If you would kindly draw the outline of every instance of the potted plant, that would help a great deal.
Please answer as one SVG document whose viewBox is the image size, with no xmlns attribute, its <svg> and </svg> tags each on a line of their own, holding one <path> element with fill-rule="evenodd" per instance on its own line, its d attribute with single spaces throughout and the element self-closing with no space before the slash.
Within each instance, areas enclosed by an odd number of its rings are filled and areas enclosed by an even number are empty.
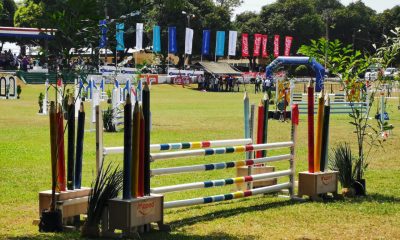
<svg viewBox="0 0 400 240">
<path fill-rule="evenodd" d="M 356 160 L 351 151 L 350 145 L 346 142 L 340 143 L 336 147 L 332 148 L 332 152 L 329 156 L 329 165 L 330 169 L 339 172 L 338 179 L 342 187 L 342 195 L 346 197 L 354 197 L 356 194 L 356 187 L 360 184 L 355 179 L 355 169 L 356 171 L 355 164 Z"/>
<path fill-rule="evenodd" d="M 81 233 L 83 237 L 91 237 L 96 238 L 100 236 L 100 230 L 99 226 L 102 215 L 108 200 L 117 197 L 119 192 L 122 190 L 123 174 L 119 167 L 113 168 L 110 162 L 104 170 L 102 165 L 100 171 L 96 178 L 92 183 L 92 190 L 90 193 L 88 203 L 87 218 L 82 228 L 82 232 Z"/>
<path fill-rule="evenodd" d="M 20 99 L 20 95 L 22 91 L 21 85 L 17 85 L 17 99 Z"/>
<path fill-rule="evenodd" d="M 114 108 L 113 110 L 111 106 L 108 106 L 107 110 L 103 111 L 103 124 L 106 132 L 116 132 L 116 127 L 113 121 L 114 119 Z"/>
<path fill-rule="evenodd" d="M 81 98 L 83 102 L 85 101 L 87 96 L 87 92 L 82 88 L 82 91 Z"/>
<path fill-rule="evenodd" d="M 39 113 L 43 113 L 43 106 L 44 94 L 42 93 L 40 93 L 38 98 L 39 112 Z"/>
</svg>

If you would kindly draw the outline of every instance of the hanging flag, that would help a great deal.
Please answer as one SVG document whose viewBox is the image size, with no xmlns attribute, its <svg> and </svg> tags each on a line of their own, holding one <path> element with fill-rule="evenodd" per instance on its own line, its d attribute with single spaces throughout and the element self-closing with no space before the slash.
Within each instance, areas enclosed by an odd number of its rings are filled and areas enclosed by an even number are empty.
<svg viewBox="0 0 400 240">
<path fill-rule="evenodd" d="M 161 42 L 160 37 L 161 39 L 160 32 L 160 26 L 154 26 L 153 29 L 153 52 L 155 53 L 157 53 L 161 52 Z"/>
<path fill-rule="evenodd" d="M 224 56 L 224 49 L 225 35 L 225 31 L 217 31 L 216 40 L 216 56 Z"/>
<path fill-rule="evenodd" d="M 236 49 L 237 35 L 237 31 L 229 31 L 229 37 L 228 54 L 230 56 L 235 56 L 236 54 Z"/>
<path fill-rule="evenodd" d="M 260 34 L 255 34 L 254 37 L 254 42 L 253 57 L 258 57 L 260 54 L 261 43 L 262 35 Z"/>
<path fill-rule="evenodd" d="M 168 30 L 168 49 L 169 53 L 173 53 L 173 54 L 177 53 L 177 49 L 176 34 L 176 27 L 169 27 Z"/>
<path fill-rule="evenodd" d="M 99 22 L 100 32 L 101 34 L 99 44 L 99 48 L 105 48 L 107 44 L 107 21 L 105 20 L 100 20 Z"/>
<path fill-rule="evenodd" d="M 202 48 L 201 53 L 203 55 L 209 55 L 210 47 L 210 34 L 211 34 L 210 30 L 203 30 Z"/>
<path fill-rule="evenodd" d="M 285 43 L 284 56 L 288 56 L 290 55 L 290 51 L 292 43 L 293 37 L 289 36 L 286 36 L 285 39 Z"/>
<path fill-rule="evenodd" d="M 268 35 L 262 35 L 262 58 L 266 58 L 268 57 L 267 46 Z"/>
<path fill-rule="evenodd" d="M 125 47 L 124 46 L 124 23 L 117 23 L 116 26 L 116 39 L 117 43 L 116 50 L 119 51 L 124 51 Z"/>
<path fill-rule="evenodd" d="M 143 23 L 137 23 L 136 26 L 136 50 L 142 50 L 143 48 Z"/>
<path fill-rule="evenodd" d="M 279 47 L 280 37 L 279 35 L 275 35 L 274 38 L 274 56 L 275 58 L 279 56 Z"/>
<path fill-rule="evenodd" d="M 243 33 L 242 36 L 242 57 L 249 57 L 248 39 L 248 35 L 247 33 Z"/>
<path fill-rule="evenodd" d="M 185 54 L 192 54 L 192 50 L 193 36 L 193 29 L 187 28 L 186 27 L 185 40 Z"/>
</svg>

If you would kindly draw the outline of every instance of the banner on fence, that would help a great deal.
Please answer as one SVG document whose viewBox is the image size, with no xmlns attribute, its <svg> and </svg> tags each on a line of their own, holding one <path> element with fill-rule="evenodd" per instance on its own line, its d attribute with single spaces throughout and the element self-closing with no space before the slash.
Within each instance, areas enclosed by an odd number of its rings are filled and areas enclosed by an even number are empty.
<svg viewBox="0 0 400 240">
<path fill-rule="evenodd" d="M 185 76 L 197 76 L 204 75 L 204 71 L 187 70 L 171 69 L 169 69 L 168 72 L 168 76 L 176 76 L 180 75 Z"/>
</svg>

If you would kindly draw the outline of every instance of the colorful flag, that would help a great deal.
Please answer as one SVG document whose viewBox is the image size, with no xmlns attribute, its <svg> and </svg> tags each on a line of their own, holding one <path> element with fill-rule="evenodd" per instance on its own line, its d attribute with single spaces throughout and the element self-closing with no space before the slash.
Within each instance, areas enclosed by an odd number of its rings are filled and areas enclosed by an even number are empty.
<svg viewBox="0 0 400 240">
<path fill-rule="evenodd" d="M 248 35 L 247 33 L 243 33 L 242 36 L 242 57 L 249 57 L 249 53 L 248 40 Z"/>
<path fill-rule="evenodd" d="M 176 32 L 176 27 L 169 27 L 168 30 L 168 52 L 173 54 L 177 53 L 177 49 Z"/>
<path fill-rule="evenodd" d="M 143 23 L 137 23 L 136 26 L 136 50 L 142 50 L 143 48 Z"/>
<path fill-rule="evenodd" d="M 107 20 L 100 20 L 99 23 L 100 30 L 101 34 L 99 43 L 99 47 L 101 48 L 105 48 L 107 44 Z"/>
<path fill-rule="evenodd" d="M 185 40 L 185 54 L 192 54 L 193 35 L 193 29 L 187 28 L 186 27 Z"/>
<path fill-rule="evenodd" d="M 160 32 L 160 26 L 154 26 L 153 29 L 153 52 L 155 53 L 157 53 L 161 52 L 161 42 L 160 37 L 161 39 Z"/>
<path fill-rule="evenodd" d="M 119 51 L 124 51 L 125 47 L 124 46 L 124 23 L 117 23 L 116 26 L 116 39 L 117 43 L 116 50 Z"/>
<path fill-rule="evenodd" d="M 237 35 L 237 31 L 229 31 L 229 38 L 228 51 L 228 55 L 231 56 L 235 56 L 236 54 L 236 49 Z"/>
<path fill-rule="evenodd" d="M 203 55 L 209 55 L 210 45 L 210 30 L 203 30 L 202 48 L 201 53 Z"/>
<path fill-rule="evenodd" d="M 262 58 L 267 58 L 268 56 L 267 47 L 268 35 L 262 35 Z"/>
<path fill-rule="evenodd" d="M 284 56 L 288 56 L 290 55 L 290 51 L 293 39 L 294 38 L 290 36 L 286 36 L 285 39 L 285 43 Z"/>
<path fill-rule="evenodd" d="M 217 31 L 216 40 L 216 56 L 224 56 L 224 51 L 225 35 L 225 31 Z"/>
<path fill-rule="evenodd" d="M 255 34 L 254 37 L 254 42 L 253 57 L 258 57 L 260 54 L 261 43 L 262 35 L 260 34 Z"/>
<path fill-rule="evenodd" d="M 275 35 L 274 38 L 274 56 L 275 58 L 279 56 L 279 47 L 280 37 L 279 35 Z"/>
</svg>

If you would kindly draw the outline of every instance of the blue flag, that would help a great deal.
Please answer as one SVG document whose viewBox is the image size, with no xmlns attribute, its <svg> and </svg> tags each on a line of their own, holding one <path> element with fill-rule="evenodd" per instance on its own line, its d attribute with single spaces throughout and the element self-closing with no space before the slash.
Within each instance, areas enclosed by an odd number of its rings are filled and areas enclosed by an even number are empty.
<svg viewBox="0 0 400 240">
<path fill-rule="evenodd" d="M 202 48 L 201 53 L 203 55 L 209 55 L 210 45 L 210 30 L 203 30 Z"/>
<path fill-rule="evenodd" d="M 118 24 L 117 22 L 116 27 L 116 39 L 117 43 L 116 50 L 119 51 L 124 51 L 125 47 L 124 46 L 124 23 L 123 23 Z"/>
<path fill-rule="evenodd" d="M 173 54 L 177 53 L 177 49 L 176 32 L 176 27 L 169 27 L 168 30 L 168 39 L 169 37 L 168 44 L 168 52 Z"/>
<path fill-rule="evenodd" d="M 216 56 L 224 56 L 224 51 L 225 35 L 225 31 L 217 31 L 216 40 Z"/>
<path fill-rule="evenodd" d="M 100 20 L 99 22 L 100 32 L 101 34 L 99 42 L 99 48 L 105 48 L 107 44 L 107 20 Z"/>
<path fill-rule="evenodd" d="M 160 26 L 154 26 L 153 29 L 153 52 L 156 53 L 161 52 L 160 31 Z"/>
</svg>

